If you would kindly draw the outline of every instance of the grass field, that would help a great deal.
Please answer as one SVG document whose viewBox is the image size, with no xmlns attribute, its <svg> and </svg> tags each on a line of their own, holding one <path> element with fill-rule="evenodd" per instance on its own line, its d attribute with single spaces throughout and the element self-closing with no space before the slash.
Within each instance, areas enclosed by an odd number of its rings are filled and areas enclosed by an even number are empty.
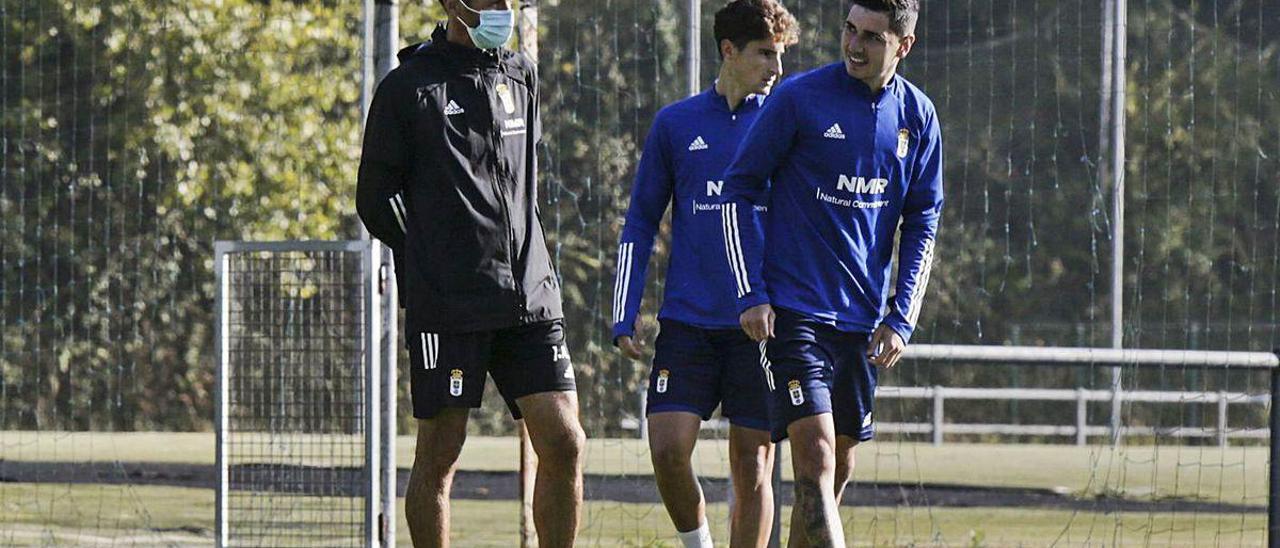
<svg viewBox="0 0 1280 548">
<path fill-rule="evenodd" d="M 1045 546 L 1118 545 L 1163 546 L 1259 546 L 1264 544 L 1265 515 L 1182 515 L 1127 513 L 1100 514 L 1047 510 L 924 508 L 842 508 L 847 533 L 855 545 Z M 212 545 L 213 495 L 211 490 L 158 487 L 119 486 L 6 484 L 1 487 L 5 524 L 0 530 L 0 544 L 8 546 L 134 544 Z M 675 546 L 667 516 L 655 505 L 588 503 L 579 544 L 586 546 Z M 462 501 L 454 501 L 454 543 L 458 546 L 510 547 L 517 536 L 517 504 L 510 501 Z M 708 509 L 714 536 L 726 539 L 727 506 L 713 503 Z M 408 535 L 401 516 L 398 537 L 400 545 L 409 546 Z"/>
<path fill-rule="evenodd" d="M 1132 447 L 969 444 L 932 445 L 881 441 L 859 447 L 856 482 L 917 483 L 1050 489 L 1082 496 L 1104 496 L 1146 500 L 1176 498 L 1257 505 L 1266 505 L 1266 448 L 1257 447 Z M 851 538 L 864 545 L 965 545 L 998 546 L 1082 545 L 1229 546 L 1263 544 L 1266 514 L 1098 513 L 1032 508 L 895 507 L 842 508 Z M 206 544 L 211 543 L 213 491 L 170 487 L 0 483 L 0 545 L 131 544 Z M 211 434 L 121 434 L 0 432 L 0 460 L 43 462 L 124 461 L 213 464 L 214 439 Z M 586 507 L 582 540 L 584 545 L 660 546 L 675 540 L 661 505 L 595 501 Z M 455 501 L 455 539 L 458 546 L 511 546 L 516 537 L 517 507 L 514 501 Z M 598 474 L 650 475 L 651 471 L 644 443 L 638 440 L 590 440 L 586 471 Z M 461 467 L 473 470 L 515 470 L 517 445 L 513 438 L 469 438 Z M 724 476 L 727 469 L 727 448 L 722 440 L 702 440 L 695 458 L 700 475 Z M 723 539 L 728 509 L 721 503 L 709 505 L 713 527 Z M 398 463 L 405 468 L 412 462 L 413 438 L 398 439 Z M 402 514 L 398 530 L 402 545 L 408 545 Z"/>
<path fill-rule="evenodd" d="M 1053 489 L 1085 496 L 1119 496 L 1138 499 L 1180 498 L 1240 504 L 1266 504 L 1266 447 L 1129 446 L 1125 447 L 1011 444 L 949 444 L 935 447 L 929 444 L 886 441 L 868 443 L 858 449 L 855 480 L 913 484 L 920 483 Z M 131 433 L 125 434 L 0 432 L 0 458 L 18 461 L 122 461 L 214 464 L 214 435 L 203 433 Z M 586 471 L 599 474 L 651 475 L 652 471 L 645 441 L 628 439 L 595 439 L 588 442 Z M 463 470 L 511 471 L 516 469 L 518 445 L 514 438 L 470 437 L 460 460 Z M 727 476 L 727 443 L 722 440 L 701 440 L 695 454 L 698 472 L 705 476 Z M 403 435 L 397 442 L 399 468 L 410 467 L 415 439 Z M 790 479 L 790 469 L 784 466 L 784 479 Z"/>
</svg>

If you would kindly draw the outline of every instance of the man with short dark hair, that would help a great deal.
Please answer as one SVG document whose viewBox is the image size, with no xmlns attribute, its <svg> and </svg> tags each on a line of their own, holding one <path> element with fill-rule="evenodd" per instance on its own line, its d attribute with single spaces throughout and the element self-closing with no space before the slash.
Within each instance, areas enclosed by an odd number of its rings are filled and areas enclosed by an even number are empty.
<svg viewBox="0 0 1280 548">
<path fill-rule="evenodd" d="M 854 468 L 854 446 L 873 437 L 872 406 L 879 368 L 895 366 L 916 326 L 934 255 L 934 243 L 943 201 L 940 127 L 933 104 L 919 89 L 896 74 L 897 65 L 912 51 L 918 0 L 854 0 L 842 27 L 842 62 L 823 67 L 780 85 L 763 109 L 726 174 L 725 245 L 736 278 L 741 326 L 752 339 L 767 342 L 772 440 L 791 439 L 796 495 L 790 535 L 791 546 L 844 546 L 837 504 Z M 757 204 L 771 205 L 763 239 L 752 229 Z M 896 235 L 898 264 L 895 295 L 887 294 Z"/>
<path fill-rule="evenodd" d="M 357 190 L 357 211 L 372 235 L 387 243 L 397 255 L 397 268 L 403 275 L 413 408 L 418 424 L 416 451 L 404 506 L 414 546 L 447 546 L 449 541 L 449 491 L 466 432 L 469 409 L 479 407 L 487 376 L 491 376 L 516 420 L 523 418 L 538 459 L 533 507 L 540 547 L 565 547 L 574 545 L 582 500 L 581 457 L 585 441 L 579 421 L 574 376 L 564 335 L 560 290 L 537 215 L 536 146 L 541 137 L 536 71 L 532 60 L 502 48 L 511 37 L 514 17 L 509 0 L 441 0 L 449 21 L 435 30 L 430 41 L 400 51 L 401 65 L 382 81 L 373 99 L 366 129 Z"/>
<path fill-rule="evenodd" d="M 722 246 L 720 210 L 724 170 L 782 70 L 781 57 L 786 47 L 798 41 L 795 19 L 776 0 L 734 0 L 716 12 L 714 31 L 722 61 L 716 82 L 703 93 L 665 107 L 657 115 L 643 149 L 620 242 L 614 298 L 614 341 L 626 355 L 638 359 L 642 352 L 633 335 L 651 249 L 665 209 L 672 203 L 672 250 L 647 401 L 649 441 L 657 485 L 684 546 L 712 546 L 702 493 L 690 463 L 701 421 L 709 418 L 717 406 L 729 421 L 730 467 L 734 490 L 730 545 L 759 547 L 768 541 L 773 515 L 771 476 L 773 447 L 769 439 L 765 383 L 760 358 L 760 345 L 745 336 L 738 327 L 733 275 L 721 255 Z"/>
</svg>

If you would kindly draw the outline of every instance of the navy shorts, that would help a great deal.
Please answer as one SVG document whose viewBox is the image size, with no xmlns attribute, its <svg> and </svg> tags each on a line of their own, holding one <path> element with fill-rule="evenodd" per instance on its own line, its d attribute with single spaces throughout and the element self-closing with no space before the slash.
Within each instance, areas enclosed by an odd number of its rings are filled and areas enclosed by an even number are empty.
<svg viewBox="0 0 1280 548">
<path fill-rule="evenodd" d="M 649 382 L 646 414 L 679 411 L 694 413 L 704 420 L 709 419 L 717 406 L 721 406 L 721 414 L 734 425 L 761 430 L 768 430 L 767 396 L 760 345 L 752 340 L 740 329 L 707 329 L 668 319 L 660 319 L 660 331 L 655 344 L 655 356 Z"/>
<path fill-rule="evenodd" d="M 463 333 L 410 333 L 406 342 L 410 356 L 410 375 L 414 418 L 432 419 L 444 408 L 480 408 L 487 375 L 491 376 L 515 420 L 522 417 L 515 400 L 528 395 L 552 391 L 571 391 L 577 389 L 561 319 L 494 330 Z"/>
<path fill-rule="evenodd" d="M 870 334 L 842 332 L 831 326 L 789 310 L 774 307 L 776 317 L 774 329 L 775 338 L 769 340 L 766 347 L 768 369 L 767 376 L 770 389 L 769 412 L 772 440 L 777 442 L 787 438 L 787 427 L 795 420 L 824 413 L 832 413 L 836 434 L 849 436 L 863 442 L 874 437 L 873 404 L 878 375 L 878 369 L 868 362 L 865 354 L 870 341 Z"/>
</svg>

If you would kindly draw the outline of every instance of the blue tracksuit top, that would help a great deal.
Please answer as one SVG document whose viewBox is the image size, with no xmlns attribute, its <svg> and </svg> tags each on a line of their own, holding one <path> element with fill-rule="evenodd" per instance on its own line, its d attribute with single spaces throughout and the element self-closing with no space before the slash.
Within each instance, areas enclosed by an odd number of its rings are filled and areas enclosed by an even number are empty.
<svg viewBox="0 0 1280 548">
<path fill-rule="evenodd" d="M 724 257 L 721 217 L 724 172 L 764 101 L 764 96 L 748 95 L 732 113 L 725 98 L 713 86 L 702 93 L 666 106 L 658 112 L 645 142 L 620 239 L 613 302 L 613 338 L 633 335 L 654 239 L 668 204 L 674 202 L 672 217 L 672 245 L 663 301 L 658 317 L 712 329 L 735 328 L 739 325 L 733 277 Z M 761 228 L 752 223 L 751 230 L 759 236 Z M 767 204 L 760 203 L 760 214 Z"/>
<path fill-rule="evenodd" d="M 896 74 L 879 94 L 846 73 L 843 63 L 834 63 L 788 80 L 776 89 L 749 131 L 725 175 L 724 208 L 725 249 L 734 273 L 739 312 L 766 302 L 788 308 L 848 332 L 871 332 L 884 321 L 908 342 L 915 328 L 934 256 L 934 242 L 943 202 L 941 136 L 934 105 L 918 88 Z M 894 296 L 887 296 L 895 237 L 900 228 L 899 265 Z M 770 204 L 763 239 L 756 231 L 741 229 L 756 224 L 753 204 Z"/>
</svg>

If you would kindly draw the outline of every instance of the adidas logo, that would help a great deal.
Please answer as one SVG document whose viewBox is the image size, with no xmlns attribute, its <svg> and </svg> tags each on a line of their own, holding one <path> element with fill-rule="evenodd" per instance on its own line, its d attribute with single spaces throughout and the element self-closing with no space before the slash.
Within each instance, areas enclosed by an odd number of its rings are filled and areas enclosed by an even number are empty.
<svg viewBox="0 0 1280 548">
<path fill-rule="evenodd" d="M 701 136 L 699 136 L 689 145 L 688 150 L 691 151 L 705 150 L 709 148 L 708 146 Z"/>
<path fill-rule="evenodd" d="M 847 139 L 845 135 L 842 131 L 838 123 L 834 124 L 824 132 L 823 136 L 827 138 L 834 139 L 842 140 Z"/>
<path fill-rule="evenodd" d="M 447 116 L 455 115 L 464 113 L 466 111 L 461 107 L 454 101 L 450 100 L 444 110 L 444 114 Z"/>
</svg>

